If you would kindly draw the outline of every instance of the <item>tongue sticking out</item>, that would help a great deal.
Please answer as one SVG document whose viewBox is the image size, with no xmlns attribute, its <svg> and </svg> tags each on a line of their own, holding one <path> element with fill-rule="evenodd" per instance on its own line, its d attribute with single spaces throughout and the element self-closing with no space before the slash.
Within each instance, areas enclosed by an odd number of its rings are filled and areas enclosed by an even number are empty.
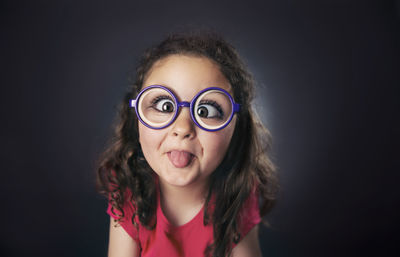
<svg viewBox="0 0 400 257">
<path fill-rule="evenodd" d="M 178 168 L 182 168 L 187 166 L 190 162 L 192 158 L 192 156 L 189 152 L 181 151 L 177 151 L 175 150 L 168 153 L 168 155 L 169 159 L 174 166 Z"/>
</svg>

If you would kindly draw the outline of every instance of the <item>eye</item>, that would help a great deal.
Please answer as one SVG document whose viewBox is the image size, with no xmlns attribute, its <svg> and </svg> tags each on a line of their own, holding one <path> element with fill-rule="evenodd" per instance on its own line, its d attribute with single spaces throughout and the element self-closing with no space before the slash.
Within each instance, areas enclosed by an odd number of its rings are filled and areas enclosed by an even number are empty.
<svg viewBox="0 0 400 257">
<path fill-rule="evenodd" d="M 202 103 L 200 104 L 197 109 L 197 115 L 202 118 L 215 118 L 222 119 L 223 115 L 224 115 L 222 110 L 218 104 L 216 102 L 212 101 L 208 101 L 204 103 Z"/>
<path fill-rule="evenodd" d="M 153 108 L 161 112 L 173 112 L 175 108 L 174 109 L 175 105 L 174 102 L 168 97 L 157 97 L 153 102 Z"/>
</svg>

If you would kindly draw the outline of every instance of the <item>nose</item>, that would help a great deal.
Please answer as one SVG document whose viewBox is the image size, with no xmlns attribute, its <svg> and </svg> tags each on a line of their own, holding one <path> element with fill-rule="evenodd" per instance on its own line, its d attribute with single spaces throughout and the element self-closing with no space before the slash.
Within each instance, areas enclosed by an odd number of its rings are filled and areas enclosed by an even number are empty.
<svg viewBox="0 0 400 257">
<path fill-rule="evenodd" d="M 181 139 L 192 139 L 195 135 L 195 125 L 191 119 L 190 110 L 189 108 L 180 108 L 180 111 L 177 116 L 174 122 L 173 121 L 171 132 L 173 136 L 178 137 Z"/>
</svg>

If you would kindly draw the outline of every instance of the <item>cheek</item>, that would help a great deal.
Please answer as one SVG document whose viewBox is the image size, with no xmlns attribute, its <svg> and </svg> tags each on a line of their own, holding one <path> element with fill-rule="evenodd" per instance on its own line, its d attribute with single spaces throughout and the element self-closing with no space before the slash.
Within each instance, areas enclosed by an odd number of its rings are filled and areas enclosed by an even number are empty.
<svg viewBox="0 0 400 257">
<path fill-rule="evenodd" d="M 214 156 L 217 155 L 224 155 L 230 142 L 230 137 L 225 135 L 220 135 L 222 136 L 215 136 L 208 139 L 210 140 L 207 140 L 207 144 L 206 148 L 210 151 L 210 154 L 212 152 Z M 222 154 L 217 154 L 220 153 Z"/>
<path fill-rule="evenodd" d="M 224 129 L 220 131 L 214 132 L 211 135 L 210 132 L 206 132 L 209 134 L 203 136 L 203 144 L 205 157 L 208 159 L 211 159 L 215 161 L 217 166 L 221 162 L 225 155 L 230 143 L 233 134 L 235 122 L 231 122 L 233 123 L 231 124 Z"/>
<path fill-rule="evenodd" d="M 160 144 L 162 140 L 162 136 L 160 132 L 156 130 L 151 129 L 141 124 L 139 124 L 139 142 L 140 142 L 143 153 L 145 155 L 146 159 L 151 159 L 151 153 L 154 153 L 154 150 L 158 149 Z"/>
</svg>

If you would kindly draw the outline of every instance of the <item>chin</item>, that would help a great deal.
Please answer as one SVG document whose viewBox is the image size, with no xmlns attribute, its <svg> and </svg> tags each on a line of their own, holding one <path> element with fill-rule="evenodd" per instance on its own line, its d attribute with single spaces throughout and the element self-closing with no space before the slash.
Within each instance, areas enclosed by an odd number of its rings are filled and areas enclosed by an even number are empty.
<svg viewBox="0 0 400 257">
<path fill-rule="evenodd" d="M 198 180 L 197 176 L 196 175 L 192 173 L 193 174 L 181 174 L 186 172 L 183 170 L 177 170 L 179 171 L 172 170 L 164 171 L 165 172 L 167 172 L 160 176 L 159 177 L 163 180 L 163 182 L 176 187 L 183 187 L 188 186 L 194 183 Z"/>
</svg>

